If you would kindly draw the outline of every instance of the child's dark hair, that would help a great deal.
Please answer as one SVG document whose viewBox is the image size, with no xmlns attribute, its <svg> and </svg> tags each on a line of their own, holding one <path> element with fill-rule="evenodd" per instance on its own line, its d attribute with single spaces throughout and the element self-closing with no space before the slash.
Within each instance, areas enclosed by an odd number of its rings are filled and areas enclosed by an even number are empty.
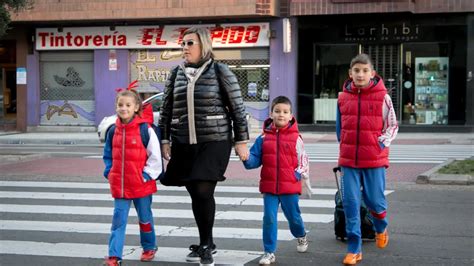
<svg viewBox="0 0 474 266">
<path fill-rule="evenodd" d="M 135 101 L 138 106 L 138 109 L 137 114 L 139 114 L 140 115 L 143 109 L 142 100 L 140 96 L 136 90 L 132 89 L 130 90 L 123 90 L 117 93 L 115 100 L 115 104 L 117 104 L 118 99 L 121 97 L 129 97 L 134 98 Z"/>
<path fill-rule="evenodd" d="M 370 65 L 373 70 L 374 66 L 373 63 L 369 55 L 365 54 L 366 53 L 361 53 L 356 56 L 351 60 L 350 67 L 351 68 L 356 64 L 370 64 Z"/>
<path fill-rule="evenodd" d="M 290 107 L 290 111 L 292 108 L 292 104 L 290 100 L 290 99 L 285 96 L 277 96 L 277 97 L 273 99 L 271 106 L 271 110 L 273 113 L 274 106 L 277 104 L 288 104 Z"/>
</svg>

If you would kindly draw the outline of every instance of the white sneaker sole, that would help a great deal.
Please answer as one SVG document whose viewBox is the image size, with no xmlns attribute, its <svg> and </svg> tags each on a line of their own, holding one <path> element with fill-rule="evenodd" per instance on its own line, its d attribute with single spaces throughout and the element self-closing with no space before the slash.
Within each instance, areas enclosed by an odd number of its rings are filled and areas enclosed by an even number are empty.
<svg viewBox="0 0 474 266">
<path fill-rule="evenodd" d="M 267 263 L 268 262 L 261 263 L 263 262 L 259 262 L 259 265 L 269 265 L 276 262 L 276 260 L 273 260 Z"/>
<path fill-rule="evenodd" d="M 308 246 L 304 247 L 297 247 L 297 251 L 300 253 L 304 253 L 307 252 L 308 248 Z"/>
</svg>

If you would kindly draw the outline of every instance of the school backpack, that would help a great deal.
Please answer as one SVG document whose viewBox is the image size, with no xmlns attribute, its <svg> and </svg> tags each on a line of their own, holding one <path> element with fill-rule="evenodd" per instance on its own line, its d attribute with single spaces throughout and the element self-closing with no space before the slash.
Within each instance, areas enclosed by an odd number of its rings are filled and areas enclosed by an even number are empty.
<svg viewBox="0 0 474 266">
<path fill-rule="evenodd" d="M 341 192 L 339 188 L 339 183 L 337 174 L 338 170 L 340 173 L 340 167 L 334 167 L 333 171 L 335 175 L 337 186 L 337 191 L 335 195 L 335 201 L 336 205 L 334 215 L 334 227 L 336 238 L 344 242 L 347 237 L 346 232 L 345 216 Z M 375 232 L 373 222 L 373 218 L 366 206 L 365 202 L 361 199 L 360 215 L 361 219 L 361 229 L 362 239 L 371 239 L 371 240 L 375 238 Z"/>
<path fill-rule="evenodd" d="M 142 141 L 143 144 L 146 150 L 150 139 L 148 128 L 149 125 L 152 128 L 157 137 L 160 144 L 161 146 L 161 132 L 159 128 L 153 123 L 144 123 L 140 124 L 140 134 Z M 115 132 L 116 126 L 117 125 L 113 124 L 112 125 L 107 132 L 106 140 L 106 142 L 108 137 L 113 138 Z M 158 177 L 157 180 L 161 179 L 164 175 L 164 166 L 162 172 Z M 161 159 L 162 161 L 162 166 L 163 164 L 163 159 Z"/>
</svg>

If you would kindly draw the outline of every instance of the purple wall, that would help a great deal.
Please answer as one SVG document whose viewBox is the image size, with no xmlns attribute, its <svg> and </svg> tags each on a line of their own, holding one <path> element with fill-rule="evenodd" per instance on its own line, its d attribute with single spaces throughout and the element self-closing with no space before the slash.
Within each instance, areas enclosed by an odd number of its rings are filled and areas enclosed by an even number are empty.
<svg viewBox="0 0 474 266">
<path fill-rule="evenodd" d="M 298 45 L 297 40 L 297 18 L 290 18 L 291 26 L 291 35 L 292 44 L 290 53 L 283 53 L 283 26 L 282 19 L 273 20 L 270 24 L 270 28 L 276 32 L 276 37 L 271 39 L 270 40 L 270 90 L 269 94 L 270 98 L 269 105 L 271 105 L 271 101 L 276 97 L 282 95 L 287 96 L 292 101 L 294 114 L 296 117 L 297 105 L 297 49 Z"/>
<path fill-rule="evenodd" d="M 116 50 L 116 54 L 118 67 L 118 70 L 114 71 L 109 71 L 109 52 L 108 48 L 103 50 L 94 50 L 94 79 L 96 112 L 95 115 L 95 122 L 97 126 L 105 116 L 109 116 L 115 113 L 114 103 L 116 93 L 115 88 L 126 88 L 129 83 L 129 61 L 128 63 L 129 54 L 129 50 Z"/>
<path fill-rule="evenodd" d="M 27 108 L 27 126 L 38 126 L 40 121 L 40 93 L 39 83 L 40 85 L 39 76 L 39 55 L 36 51 L 31 55 L 27 55 Z"/>
</svg>

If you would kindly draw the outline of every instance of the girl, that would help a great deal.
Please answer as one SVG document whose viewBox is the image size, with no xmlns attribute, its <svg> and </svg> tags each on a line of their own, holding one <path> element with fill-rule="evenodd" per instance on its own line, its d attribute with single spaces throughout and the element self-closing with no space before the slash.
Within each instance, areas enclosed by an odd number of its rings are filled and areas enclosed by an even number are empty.
<svg viewBox="0 0 474 266">
<path fill-rule="evenodd" d="M 153 123 L 152 107 L 143 109 L 141 99 L 134 89 L 132 83 L 127 90 L 120 91 L 117 95 L 115 101 L 117 117 L 116 122 L 107 135 L 103 158 L 105 166 L 104 176 L 108 179 L 114 203 L 114 211 L 109 242 L 109 253 L 103 265 L 121 265 L 127 220 L 132 200 L 138 215 L 140 232 L 140 239 L 143 250 L 140 261 L 152 261 L 157 250 L 151 205 L 152 201 L 152 194 L 157 191 L 156 180 L 162 171 L 162 164 L 160 147 L 158 138 L 148 123 Z M 143 135 L 148 133 L 149 139 L 146 147 L 142 140 Z"/>
</svg>

